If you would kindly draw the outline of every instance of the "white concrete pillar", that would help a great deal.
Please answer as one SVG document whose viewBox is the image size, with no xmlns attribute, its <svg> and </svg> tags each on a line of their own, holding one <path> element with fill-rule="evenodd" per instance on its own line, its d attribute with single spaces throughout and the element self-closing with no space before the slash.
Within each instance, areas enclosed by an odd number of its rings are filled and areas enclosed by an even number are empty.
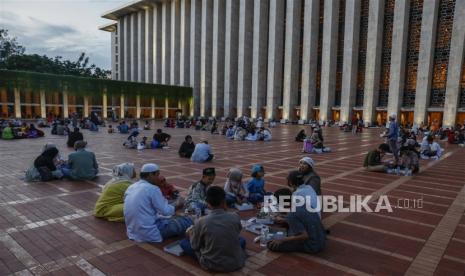
<svg viewBox="0 0 465 276">
<path fill-rule="evenodd" d="M 137 13 L 137 65 L 137 70 L 138 82 L 146 82 L 146 72 L 145 74 L 146 67 L 146 63 L 145 65 L 146 59 L 146 40 L 145 42 L 146 36 L 146 19 L 145 21 L 146 11 L 142 10 Z"/>
<path fill-rule="evenodd" d="M 144 48 L 145 50 L 145 62 L 144 60 L 145 68 L 145 83 L 154 83 L 153 74 L 154 61 L 153 57 L 154 51 L 153 52 L 154 47 L 153 40 L 154 42 L 153 36 L 154 38 L 153 9 L 150 7 L 148 7 L 144 10 L 145 14 L 145 34 L 144 38 L 145 44 Z"/>
<path fill-rule="evenodd" d="M 180 7 L 181 5 L 180 18 L 180 64 L 179 68 L 180 72 L 180 84 L 184 86 L 190 86 L 190 50 L 191 46 L 190 41 L 190 25 L 191 17 L 190 19 L 191 9 L 191 0 L 181 0 Z"/>
<path fill-rule="evenodd" d="M 447 83 L 445 99 L 443 119 L 443 127 L 453 127 L 456 123 L 457 111 L 461 93 L 461 88 L 460 83 L 462 79 L 462 71 L 464 67 L 465 31 L 465 1 L 456 1 L 455 8 L 454 19 L 450 49 L 448 68 Z"/>
<path fill-rule="evenodd" d="M 165 114 L 165 118 L 168 118 L 169 116 L 169 102 L 168 98 L 165 98 L 165 110 L 164 108 Z"/>
<path fill-rule="evenodd" d="M 338 18 L 339 12 L 339 1 L 325 0 L 324 5 L 323 40 L 322 53 L 321 80 L 320 110 L 319 112 L 320 120 L 325 121 L 332 119 L 332 107 L 335 101 L 336 78 L 337 62 L 338 29 L 339 22 Z"/>
<path fill-rule="evenodd" d="M 44 90 L 40 90 L 40 104 L 41 116 L 42 118 L 46 118 L 47 117 L 46 106 L 46 97 L 45 92 Z M 19 119 L 21 116 L 21 112 L 20 108 L 19 109 Z M 16 92 L 15 90 L 15 107 L 16 105 Z M 18 94 L 18 97 L 19 95 L 19 90 L 17 90 Z M 18 111 L 18 109 L 15 108 L 15 111 Z M 19 104 L 19 97 L 18 98 L 18 102 Z M 21 106 L 18 104 L 18 108 L 19 107 Z M 18 114 L 16 114 L 17 115 L 18 117 Z"/>
<path fill-rule="evenodd" d="M 63 96 L 62 94 L 63 100 L 63 118 L 67 118 L 69 117 L 69 113 L 68 98 L 68 93 L 65 88 L 63 92 Z"/>
<path fill-rule="evenodd" d="M 118 40 L 118 64 L 119 68 L 118 73 L 118 80 L 124 80 L 125 78 L 126 71 L 125 62 L 125 36 L 126 36 L 125 32 L 126 28 L 124 26 L 125 21 L 124 16 L 123 18 L 119 18 L 117 22 Z"/>
<path fill-rule="evenodd" d="M 225 0 L 214 0 L 213 5 L 213 45 L 212 68 L 212 110 L 211 112 L 213 117 L 221 116 L 223 115 L 224 85 L 224 72 L 225 66 L 224 62 L 225 58 L 225 19 L 226 15 Z"/>
<path fill-rule="evenodd" d="M 283 119 L 294 120 L 295 118 L 295 109 L 297 102 L 299 63 L 300 30 L 301 14 L 301 0 L 290 0 L 286 2 L 286 19 L 285 42 L 284 67 L 283 98 Z M 326 7 L 325 12 L 326 14 Z"/>
<path fill-rule="evenodd" d="M 155 111 L 155 99 L 152 95 L 151 100 L 151 118 L 154 119 L 155 117 L 156 112 Z"/>
<path fill-rule="evenodd" d="M 107 115 L 108 113 L 107 111 L 108 107 L 107 102 L 108 104 L 107 97 L 106 88 L 105 88 L 102 95 L 102 117 L 103 119 L 107 119 Z"/>
<path fill-rule="evenodd" d="M 89 117 L 89 96 L 84 96 L 83 102 L 84 100 L 83 115 L 85 117 Z"/>
<path fill-rule="evenodd" d="M 240 0 L 239 27 L 238 65 L 237 100 L 237 117 L 240 117 L 244 115 L 250 116 L 249 111 L 249 107 L 251 103 L 251 92 L 252 80 L 251 76 L 252 72 L 253 44 L 253 23 L 254 1 Z"/>
<path fill-rule="evenodd" d="M 170 69 L 171 61 L 171 33 L 172 35 L 171 28 L 171 2 L 164 2 L 160 5 L 162 5 L 162 57 L 161 55 L 162 73 L 161 71 L 162 81 L 161 79 L 162 84 L 170 84 L 171 78 L 170 79 L 171 67 Z"/>
<path fill-rule="evenodd" d="M 226 12 L 225 35 L 225 58 L 224 91 L 224 117 L 235 117 L 236 115 L 235 109 L 237 97 L 238 56 L 239 12 L 239 0 L 226 0 Z"/>
<path fill-rule="evenodd" d="M 305 0 L 304 19 L 303 53 L 302 64 L 302 82 L 301 93 L 300 116 L 301 120 L 313 119 L 313 114 L 312 109 L 315 104 L 316 88 L 317 65 L 318 61 L 318 48 L 319 26 L 319 0 Z"/>
<path fill-rule="evenodd" d="M 367 37 L 367 46 L 366 59 L 365 76 L 363 121 L 368 125 L 375 121 L 375 112 L 378 102 L 379 86 L 379 82 L 381 70 L 381 64 L 382 42 L 383 35 L 384 13 L 384 0 L 380 0 L 378 1 L 370 1 L 369 6 L 368 32 Z"/>
<path fill-rule="evenodd" d="M 350 122 L 352 115 L 352 109 L 355 105 L 356 100 L 356 96 L 358 65 L 359 39 L 360 33 L 360 24 L 361 2 L 360 0 L 346 0 L 345 20 L 344 29 L 344 46 L 343 67 L 341 99 L 340 121 L 345 122 Z"/>
<path fill-rule="evenodd" d="M 122 95 L 120 95 L 120 119 L 124 119 L 125 117 L 125 97 L 122 93 Z"/>
<path fill-rule="evenodd" d="M 202 12 L 202 0 L 191 0 L 191 18 L 190 25 L 191 29 L 190 34 L 191 49 L 190 56 L 190 85 L 193 89 L 193 102 L 191 106 L 193 108 L 192 112 L 192 116 L 200 116 L 200 92 L 201 50 Z"/>
<path fill-rule="evenodd" d="M 128 15 L 124 16 L 124 25 L 123 23 L 124 31 L 123 29 L 124 37 L 123 35 L 124 41 L 124 48 L 123 46 L 124 54 L 123 53 L 124 61 L 124 69 L 125 67 L 124 80 L 126 81 L 130 81 L 131 79 L 131 66 L 130 68 L 131 61 L 130 63 L 131 57 L 131 41 L 130 43 L 131 34 L 130 21 L 131 23 L 130 16 L 131 15 Z"/>
<path fill-rule="evenodd" d="M 180 59 L 180 4 L 179 0 L 171 0 L 171 45 L 170 68 L 171 72 L 170 73 L 170 85 L 179 85 Z"/>
<path fill-rule="evenodd" d="M 395 2 L 392 41 L 390 72 L 389 91 L 388 106 L 387 110 L 388 114 L 400 114 L 400 110 L 403 100 L 403 94 L 405 87 L 406 58 L 409 28 L 409 14 L 410 0 L 398 0 Z"/>
<path fill-rule="evenodd" d="M 140 95 L 136 95 L 136 118 L 139 119 L 140 119 L 141 115 L 141 108 L 140 99 Z"/>
<path fill-rule="evenodd" d="M 253 25 L 252 70 L 252 84 L 251 107 L 251 112 L 250 116 L 253 118 L 257 118 L 261 116 L 261 111 L 266 103 L 267 79 L 268 38 L 268 26 L 269 0 L 256 0 L 254 3 Z"/>
<path fill-rule="evenodd" d="M 20 118 L 22 117 L 21 112 L 21 102 L 20 91 L 18 88 L 14 88 L 14 104 L 15 118 Z M 43 91 L 40 92 L 40 96 L 41 114 L 42 118 L 46 118 L 46 113 L 44 117 L 45 103 L 45 95 Z"/>
<path fill-rule="evenodd" d="M 130 15 L 130 19 L 131 23 L 130 24 L 131 28 L 130 45 L 131 43 L 130 50 L 130 70 L 131 68 L 130 76 L 130 80 L 134 82 L 138 81 L 138 60 L 139 62 L 138 55 L 138 40 L 137 42 L 138 36 L 138 13 L 133 13 Z"/>
<path fill-rule="evenodd" d="M 427 122 L 427 108 L 429 107 L 430 101 L 431 88 L 434 60 L 434 55 L 439 4 L 440 1 L 428 0 L 423 3 L 422 23 L 421 30 L 420 47 L 418 61 L 416 89 L 414 113 L 414 122 L 419 125 L 419 124 Z"/>
<path fill-rule="evenodd" d="M 213 33 L 212 26 L 213 4 L 212 0 L 202 0 L 202 17 L 201 52 L 201 75 L 200 98 L 200 116 L 210 116 L 211 112 L 212 72 L 212 43 Z"/>
<path fill-rule="evenodd" d="M 269 16 L 268 49 L 267 84 L 267 98 L 266 102 L 267 106 L 267 110 L 266 115 L 267 119 L 277 119 L 277 113 L 281 100 L 283 73 L 283 55 L 284 39 L 285 1 L 279 0 L 270 0 Z"/>
<path fill-rule="evenodd" d="M 162 35 L 163 31 L 162 26 L 162 11 L 161 4 L 153 4 L 152 9 L 153 7 L 153 49 L 152 47 L 153 53 L 153 83 L 162 84 L 162 70 L 163 72 L 162 61 L 163 57 L 162 52 Z"/>
</svg>

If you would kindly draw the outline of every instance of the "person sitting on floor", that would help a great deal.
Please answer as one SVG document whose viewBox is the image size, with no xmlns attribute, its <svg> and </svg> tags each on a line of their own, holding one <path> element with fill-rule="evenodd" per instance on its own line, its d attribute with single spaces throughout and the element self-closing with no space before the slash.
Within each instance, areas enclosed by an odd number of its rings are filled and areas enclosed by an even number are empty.
<svg viewBox="0 0 465 276">
<path fill-rule="evenodd" d="M 227 212 L 225 196 L 225 191 L 219 187 L 213 186 L 208 189 L 206 193 L 206 201 L 211 210 L 210 214 L 199 219 L 186 233 L 188 237 L 181 241 L 180 245 L 186 255 L 191 256 L 199 262 L 202 268 L 210 271 L 221 272 L 232 272 L 244 267 L 246 258 L 246 251 L 245 253 L 246 241 L 240 235 L 242 228 L 240 217 L 235 213 Z"/>
<path fill-rule="evenodd" d="M 194 162 L 200 163 L 207 162 L 212 160 L 214 156 L 211 152 L 211 148 L 207 140 L 205 140 L 200 143 L 196 145 L 194 151 L 191 156 L 191 161 Z"/>
<path fill-rule="evenodd" d="M 14 139 L 13 125 L 11 123 L 7 123 L 9 124 L 3 129 L 2 134 L 2 139 L 6 140 L 10 140 Z"/>
<path fill-rule="evenodd" d="M 440 158 L 442 154 L 442 149 L 438 143 L 434 141 L 434 137 L 432 136 L 427 136 L 426 138 L 426 142 L 427 144 L 422 143 L 421 158 L 424 159 L 430 159 L 436 160 Z"/>
<path fill-rule="evenodd" d="M 129 133 L 129 127 L 124 120 L 123 123 L 122 121 L 118 127 L 118 131 L 123 134 L 125 134 Z"/>
<path fill-rule="evenodd" d="M 303 142 L 306 138 L 307 136 L 304 129 L 302 129 L 302 131 L 301 129 L 295 138 L 295 141 L 298 142 Z"/>
<path fill-rule="evenodd" d="M 406 176 L 410 176 L 414 173 L 417 173 L 419 170 L 419 155 L 415 149 L 414 146 L 415 141 L 413 140 L 407 140 L 407 145 L 400 148 L 400 164 L 404 169 L 404 175 Z"/>
<path fill-rule="evenodd" d="M 136 172 L 132 163 L 124 163 L 113 167 L 113 178 L 105 184 L 99 197 L 95 205 L 94 212 L 95 217 L 105 219 L 109 221 L 120 222 L 124 222 L 124 215 L 123 211 L 124 201 L 124 195 L 127 189 L 132 183 L 131 179 L 136 178 Z"/>
<path fill-rule="evenodd" d="M 148 121 L 146 121 L 144 126 L 144 130 L 150 130 L 151 129 L 150 124 L 150 122 Z"/>
<path fill-rule="evenodd" d="M 76 141 L 80 141 L 84 140 L 83 134 L 79 131 L 79 128 L 75 127 L 73 132 L 72 132 L 68 135 L 67 146 L 70 147 L 74 147 Z"/>
<path fill-rule="evenodd" d="M 374 172 L 386 172 L 387 168 L 387 166 L 381 161 L 386 152 L 389 152 L 389 145 L 384 143 L 378 146 L 378 148 L 371 151 L 366 155 L 364 161 L 363 166 L 367 171 Z"/>
<path fill-rule="evenodd" d="M 157 147 L 159 148 L 163 148 L 168 147 L 168 143 L 171 137 L 169 134 L 163 132 L 162 129 L 157 129 L 157 130 L 153 137 L 153 140 L 156 140 L 158 143 Z"/>
<path fill-rule="evenodd" d="M 42 137 L 44 136 L 44 132 L 36 128 L 34 124 L 30 124 L 28 130 L 27 134 L 27 138 L 37 138 Z"/>
<path fill-rule="evenodd" d="M 178 152 L 180 157 L 185 158 L 190 158 L 195 149 L 195 145 L 190 135 L 188 135 L 185 137 L 185 141 L 182 143 Z"/>
<path fill-rule="evenodd" d="M 173 203 L 180 198 L 179 193 L 179 191 L 171 184 L 167 183 L 167 182 L 165 177 L 160 175 L 158 179 L 158 181 L 157 185 L 160 189 L 162 193 L 163 196 L 167 199 L 170 204 Z"/>
<path fill-rule="evenodd" d="M 297 196 L 306 198 L 304 200 L 310 200 L 310 205 L 313 210 L 307 210 L 305 205 L 296 207 L 295 212 L 289 212 L 285 218 L 279 217 L 276 220 L 277 223 L 286 223 L 288 226 L 288 236 L 281 239 L 268 242 L 267 246 L 269 250 L 279 252 L 300 252 L 314 254 L 323 250 L 326 243 L 326 231 L 322 224 L 320 214 L 317 209 L 318 205 L 318 198 L 315 191 L 311 186 L 304 183 L 304 176 L 298 171 L 292 171 L 288 177 L 288 184 L 294 191 L 292 195 L 293 197 Z"/>
<path fill-rule="evenodd" d="M 257 165 L 253 165 L 251 175 L 252 177 L 247 184 L 248 197 L 248 201 L 254 204 L 257 204 L 263 202 L 265 194 L 269 194 L 265 191 L 265 182 L 263 176 L 264 178 L 265 173 L 264 168 L 262 165 L 256 164 Z"/>
<path fill-rule="evenodd" d="M 235 130 L 233 125 L 230 125 L 227 129 L 225 135 L 227 139 L 234 139 Z"/>
<path fill-rule="evenodd" d="M 313 159 L 309 157 L 303 157 L 299 162 L 299 169 L 298 169 L 303 175 L 303 180 L 305 185 L 309 185 L 314 189 L 318 196 L 322 195 L 321 194 L 321 179 L 314 169 L 315 163 Z"/>
<path fill-rule="evenodd" d="M 216 175 L 215 168 L 204 168 L 203 171 L 201 180 L 193 184 L 189 188 L 187 198 L 186 197 L 185 209 L 187 212 L 199 215 L 200 214 L 204 213 L 205 209 L 207 205 L 205 201 L 206 197 L 206 191 L 209 186 L 213 184 Z"/>
<path fill-rule="evenodd" d="M 136 129 L 135 132 L 134 130 L 123 144 L 123 146 L 129 149 L 136 149 L 138 144 L 137 139 L 139 133 Z"/>
<path fill-rule="evenodd" d="M 174 206 L 169 204 L 166 198 L 164 198 L 158 184 L 158 178 L 160 173 L 160 169 L 158 165 L 149 163 L 142 166 L 139 181 L 129 186 L 124 195 L 124 206 L 123 208 L 128 238 L 137 242 L 154 242 L 158 243 L 168 238 L 183 235 L 188 227 L 192 225 L 193 221 L 188 216 L 174 216 L 176 210 L 180 209 L 183 205 L 182 199 Z M 173 216 L 169 218 L 163 218 L 160 216 Z"/>
<path fill-rule="evenodd" d="M 34 162 L 34 167 L 40 175 L 40 179 L 35 179 L 42 181 L 50 181 L 54 179 L 59 179 L 63 177 L 61 170 L 55 164 L 55 160 L 59 155 L 59 150 L 55 147 L 50 147 L 41 153 L 41 155 L 36 158 Z"/>
<path fill-rule="evenodd" d="M 114 129 L 112 125 L 109 125 L 107 130 L 108 134 L 113 134 L 114 133 Z"/>
<path fill-rule="evenodd" d="M 69 154 L 67 166 L 61 169 L 65 177 L 67 177 L 73 180 L 90 180 L 94 179 L 97 175 L 98 171 L 98 166 L 95 155 L 94 153 L 86 150 L 85 149 L 87 142 L 83 141 L 76 141 L 74 148 L 76 152 Z"/>
<path fill-rule="evenodd" d="M 61 170 L 61 168 L 65 162 L 61 157 L 56 145 L 49 143 L 47 143 L 43 148 L 40 156 L 35 159 L 32 166 L 26 170 L 25 175 L 25 182 L 48 181 L 54 179 L 59 179 L 63 177 Z M 49 162 L 49 156 L 51 156 L 52 162 Z M 47 167 L 47 169 L 38 169 L 41 167 Z M 55 154 L 54 152 L 58 152 Z"/>
<path fill-rule="evenodd" d="M 237 168 L 231 168 L 227 175 L 227 180 L 224 186 L 224 189 L 226 193 L 226 202 L 228 206 L 233 207 L 235 203 L 240 204 L 247 202 L 248 193 L 243 184 L 242 181 L 243 174 L 241 170 Z"/>
</svg>

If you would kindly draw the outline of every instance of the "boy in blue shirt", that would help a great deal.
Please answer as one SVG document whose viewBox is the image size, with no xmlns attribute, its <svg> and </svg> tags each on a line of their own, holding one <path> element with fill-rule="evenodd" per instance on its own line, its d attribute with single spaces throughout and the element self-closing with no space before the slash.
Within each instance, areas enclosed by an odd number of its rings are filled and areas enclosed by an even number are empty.
<svg viewBox="0 0 465 276">
<path fill-rule="evenodd" d="M 252 171 L 251 176 L 253 177 L 247 184 L 247 189 L 249 193 L 248 201 L 254 204 L 257 204 L 263 202 L 264 198 L 264 197 L 267 193 L 264 188 L 265 182 L 263 178 L 265 173 L 262 165 L 257 164 L 252 167 Z"/>
</svg>

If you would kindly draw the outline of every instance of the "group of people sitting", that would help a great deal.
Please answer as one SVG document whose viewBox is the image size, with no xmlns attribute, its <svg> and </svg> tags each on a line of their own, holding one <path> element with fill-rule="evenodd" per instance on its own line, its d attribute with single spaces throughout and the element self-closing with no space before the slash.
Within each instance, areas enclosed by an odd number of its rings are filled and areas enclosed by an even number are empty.
<svg viewBox="0 0 465 276">
<path fill-rule="evenodd" d="M 44 132 L 36 128 L 34 124 L 30 124 L 28 125 L 24 122 L 17 126 L 12 122 L 7 122 L 3 120 L 0 123 L 0 135 L 1 139 L 8 140 L 18 139 L 33 138 L 38 138 L 44 136 Z"/>
<path fill-rule="evenodd" d="M 318 153 L 331 152 L 331 149 L 329 147 L 325 147 L 323 143 L 324 141 L 323 135 L 322 128 L 317 125 L 312 125 L 310 129 L 310 133 L 308 135 L 304 129 L 300 130 L 295 139 L 296 142 L 303 142 L 302 153 Z"/>
<path fill-rule="evenodd" d="M 192 162 L 202 163 L 207 162 L 213 160 L 214 156 L 212 153 L 211 147 L 205 139 L 196 145 L 193 141 L 192 137 L 190 135 L 186 135 L 184 142 L 181 145 L 178 151 L 180 158 L 190 158 Z"/>
<path fill-rule="evenodd" d="M 69 154 L 67 161 L 62 158 L 56 145 L 52 144 L 46 144 L 42 150 L 41 154 L 35 159 L 32 166 L 25 172 L 25 179 L 29 182 L 40 181 L 44 182 L 56 179 L 60 179 L 64 177 L 73 180 L 92 180 L 98 175 L 98 164 L 94 153 L 85 149 L 88 142 L 81 140 L 75 142 L 74 146 L 75 152 Z"/>
<path fill-rule="evenodd" d="M 242 226 L 238 214 L 228 208 L 231 202 L 241 202 L 251 199 L 256 200 L 257 204 L 263 201 L 265 193 L 263 176 L 264 172 L 263 166 L 257 165 L 252 169 L 253 179 L 246 185 L 242 184 L 242 171 L 234 168 L 229 171 L 228 179 L 223 188 L 213 185 L 216 175 L 215 168 L 205 168 L 199 181 L 189 187 L 185 201 L 180 195 L 178 191 L 161 176 L 159 166 L 152 163 L 143 165 L 140 171 L 140 180 L 132 184 L 132 180 L 136 175 L 133 164 L 125 163 L 115 167 L 113 171 L 113 179 L 105 184 L 95 206 L 95 216 L 110 221 L 125 222 L 128 238 L 138 242 L 151 242 L 158 243 L 173 237 L 184 237 L 179 243 L 185 254 L 194 258 L 206 270 L 220 272 L 231 272 L 244 267 L 247 256 L 245 239 L 241 235 Z M 317 253 L 325 248 L 326 231 L 322 225 L 320 213 L 308 211 L 304 205 L 292 213 L 278 213 L 274 222 L 288 229 L 286 237 L 268 242 L 267 247 L 271 251 Z M 321 180 L 314 170 L 315 163 L 311 158 L 306 157 L 299 161 L 299 170 L 290 172 L 286 180 L 288 187 L 275 192 L 275 197 L 298 195 L 312 198 L 312 206 L 317 204 L 317 195 L 321 195 Z M 245 193 L 245 188 L 249 193 L 248 198 Z M 262 197 L 252 196 L 259 193 Z"/>
<path fill-rule="evenodd" d="M 139 143 L 138 138 L 140 131 L 136 126 L 131 129 L 131 133 L 123 144 L 124 147 L 131 149 L 136 149 L 140 150 L 147 149 L 159 149 L 157 148 L 167 149 L 169 148 L 168 143 L 172 136 L 166 133 L 161 129 L 157 129 L 156 133 L 153 135 L 153 139 L 150 143 L 145 135 Z"/>
<path fill-rule="evenodd" d="M 402 174 L 406 176 L 410 176 L 415 173 L 419 172 L 420 166 L 419 159 L 431 159 L 436 160 L 441 157 L 443 150 L 439 144 L 435 141 L 435 137 L 429 134 L 424 136 L 420 144 L 417 141 L 417 132 L 414 130 L 401 129 L 396 120 L 396 114 L 389 115 L 389 128 L 381 137 L 385 138 L 385 143 L 380 144 L 377 149 L 370 151 L 365 157 L 363 166 L 369 171 L 376 172 L 385 172 L 389 173 Z M 384 161 L 382 160 L 386 153 L 392 154 L 395 160 Z"/>
</svg>

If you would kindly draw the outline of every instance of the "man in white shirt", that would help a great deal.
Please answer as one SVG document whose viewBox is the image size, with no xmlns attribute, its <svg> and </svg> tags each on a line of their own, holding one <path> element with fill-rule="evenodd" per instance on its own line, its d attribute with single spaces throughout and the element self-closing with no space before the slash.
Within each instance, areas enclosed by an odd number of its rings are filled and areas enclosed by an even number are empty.
<svg viewBox="0 0 465 276">
<path fill-rule="evenodd" d="M 191 161 L 194 162 L 199 162 L 197 163 L 207 162 L 212 160 L 214 156 L 211 152 L 211 148 L 209 144 L 208 145 L 208 141 L 204 140 L 196 145 L 193 154 L 192 152 Z"/>
<path fill-rule="evenodd" d="M 194 223 L 189 217 L 179 216 L 174 216 L 177 209 L 182 208 L 184 203 L 182 200 L 178 201 L 175 206 L 169 204 L 167 200 L 162 194 L 161 189 L 157 186 L 160 168 L 157 164 L 144 164 L 141 170 L 139 181 L 131 185 L 126 191 L 124 197 L 124 214 L 128 238 L 138 242 L 162 242 L 164 239 L 184 234 L 186 229 Z M 162 217 L 173 216 L 167 219 Z"/>
</svg>

